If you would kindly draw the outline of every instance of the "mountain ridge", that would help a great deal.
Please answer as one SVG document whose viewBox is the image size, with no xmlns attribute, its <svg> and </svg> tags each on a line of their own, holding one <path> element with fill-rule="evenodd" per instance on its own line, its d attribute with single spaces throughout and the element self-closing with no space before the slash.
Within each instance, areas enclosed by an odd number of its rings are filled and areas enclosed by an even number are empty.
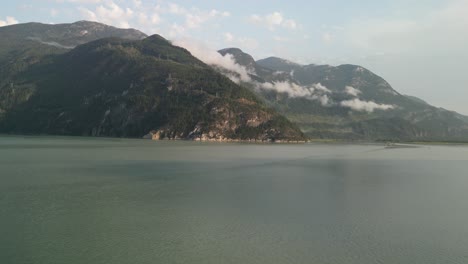
<svg viewBox="0 0 468 264">
<path fill-rule="evenodd" d="M 442 141 L 446 140 L 463 141 L 468 140 L 468 125 L 466 117 L 455 112 L 435 107 L 416 97 L 404 96 L 392 88 L 390 84 L 381 77 L 360 65 L 344 64 L 337 66 L 309 64 L 304 65 L 277 57 L 270 57 L 258 60 L 253 68 L 267 69 L 276 74 L 281 73 L 288 78 L 282 80 L 276 79 L 274 75 L 264 76 L 269 71 L 264 70 L 258 76 L 267 84 L 253 85 L 244 81 L 243 85 L 250 87 L 269 104 L 298 125 L 309 136 L 313 138 L 364 140 L 403 140 L 407 141 L 428 140 Z M 288 83 L 292 89 L 302 89 L 303 95 L 288 93 L 277 84 L 283 84 Z M 239 52 L 231 54 L 236 62 L 242 65 L 242 61 L 236 59 L 240 56 L 248 56 Z M 319 95 L 313 93 L 321 90 L 326 92 Z"/>
<path fill-rule="evenodd" d="M 128 137 L 150 137 L 154 139 L 185 139 L 215 141 L 305 141 L 304 136 L 297 127 L 273 110 L 262 103 L 251 91 L 235 84 L 193 56 L 185 49 L 172 45 L 169 41 L 158 35 L 154 35 L 141 39 L 124 39 L 128 32 L 123 32 L 121 37 L 100 38 L 67 50 L 51 46 L 45 51 L 27 55 L 24 59 L 30 62 L 12 72 L 1 69 L 2 79 L 0 86 L 0 131 L 4 133 Z M 41 43 L 29 42 L 25 50 L 41 47 Z M 23 54 L 22 46 L 10 50 L 17 54 Z M 0 30 L 0 47 L 3 39 Z"/>
<path fill-rule="evenodd" d="M 417 97 L 402 95 L 381 77 L 358 65 L 345 64 L 337 66 L 309 64 L 304 65 L 277 57 L 270 57 L 256 61 L 252 56 L 237 48 L 229 48 L 218 51 L 223 56 L 228 56 L 245 68 L 248 75 L 245 79 L 233 76 L 233 72 L 215 65 L 209 66 L 193 56 L 185 49 L 173 46 L 170 41 L 158 35 L 149 36 L 135 29 L 120 29 L 91 21 L 80 21 L 73 23 L 51 25 L 36 23 L 19 24 L 0 28 L 0 122 L 1 130 L 7 132 L 77 134 L 103 136 L 107 135 L 140 137 L 144 135 L 159 138 L 185 138 L 211 140 L 233 139 L 288 140 L 304 140 L 304 135 L 296 128 L 299 127 L 310 138 L 355 140 L 430 141 L 468 141 L 468 117 L 431 105 Z M 108 108 L 93 105 L 104 117 L 97 123 L 78 123 L 73 129 L 61 119 L 67 117 L 67 111 L 56 112 L 68 106 L 59 100 L 71 100 L 66 93 L 77 93 L 69 105 L 75 104 L 71 120 L 81 120 L 79 109 L 89 111 L 85 106 L 97 98 Z M 150 87 L 138 81 L 138 74 L 152 76 Z M 158 104 L 160 114 L 156 114 L 142 101 Z M 142 117 L 133 123 L 122 116 L 129 115 Z M 37 127 L 29 130 L 26 122 L 18 124 L 22 117 Z M 141 85 L 136 95 L 130 93 L 129 87 L 135 87 Z M 158 122 L 140 123 L 152 119 L 146 115 L 152 115 Z M 241 85 L 232 84 L 225 76 L 237 82 Z M 119 79 L 121 83 L 111 80 L 109 76 Z M 74 81 L 68 85 L 65 76 Z M 119 87 L 117 95 L 111 86 Z M 138 109 L 127 109 L 130 103 Z M 43 98 L 52 99 L 53 105 Z M 138 128 L 126 127 L 130 123 Z M 286 116 L 293 124 L 280 115 Z"/>
</svg>

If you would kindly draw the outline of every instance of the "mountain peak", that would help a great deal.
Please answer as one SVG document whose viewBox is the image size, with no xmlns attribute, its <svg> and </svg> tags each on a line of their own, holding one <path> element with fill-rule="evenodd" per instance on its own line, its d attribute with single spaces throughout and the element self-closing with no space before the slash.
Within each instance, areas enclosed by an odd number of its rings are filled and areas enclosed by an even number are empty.
<svg viewBox="0 0 468 264">
<path fill-rule="evenodd" d="M 108 26 L 108 25 L 94 21 L 84 20 L 79 20 L 81 21 L 77 21 L 70 24 L 75 25 L 99 25 Z"/>
<path fill-rule="evenodd" d="M 155 42 L 159 44 L 171 45 L 170 41 L 169 41 L 163 37 L 157 34 L 152 34 L 154 35 L 149 36 L 144 39 L 145 42 L 149 41 L 151 42 Z"/>
<path fill-rule="evenodd" d="M 12 40 L 11 44 L 15 38 L 18 41 L 27 40 L 41 43 L 43 45 L 53 46 L 60 49 L 61 48 L 69 49 L 85 43 L 99 39 L 112 37 L 133 40 L 140 40 L 145 38 L 148 36 L 142 32 L 135 29 L 122 29 L 96 22 L 83 20 L 73 23 L 54 24 L 32 23 L 16 24 L 2 30 L 4 36 Z"/>
<path fill-rule="evenodd" d="M 231 48 L 227 48 L 219 50 L 220 53 L 244 53 L 240 48 L 232 47 Z"/>
<path fill-rule="evenodd" d="M 105 25 L 79 21 L 72 30 L 70 24 L 58 29 L 50 25 L 44 25 L 43 36 L 27 43 L 26 50 L 18 43 L 25 42 L 21 35 L 11 39 L 0 30 L 0 46 L 11 47 L 11 53 L 22 57 L 27 50 L 44 51 L 40 54 L 32 53 L 34 66 L 21 68 L 16 65 L 5 68 L 13 70 L 0 73 L 9 83 L 0 83 L 1 98 L 0 103 L 0 132 L 105 136 L 126 137 L 147 137 L 155 139 L 185 139 L 218 141 L 245 140 L 273 141 L 280 140 L 304 141 L 304 136 L 298 127 L 265 105 L 251 90 L 237 85 L 194 57 L 184 49 L 175 46 L 159 35 L 153 35 L 141 40 L 126 39 L 119 36 L 109 36 L 108 31 L 96 31 L 103 34 L 97 39 L 78 46 L 70 50 L 41 49 L 42 45 L 48 45 L 44 39 L 54 37 L 56 42 L 68 40 L 85 41 L 94 36 L 91 28 Z M 79 37 L 75 35 L 84 26 L 89 26 L 89 33 Z M 0 52 L 0 62 L 20 61 L 16 58 L 3 57 Z M 22 33 L 30 35 L 31 30 L 19 28 Z"/>
<path fill-rule="evenodd" d="M 233 56 L 235 60 L 238 64 L 248 68 L 249 69 L 254 69 L 255 67 L 255 62 L 254 58 L 250 55 L 242 51 L 241 49 L 237 48 L 228 48 L 217 51 L 221 54 L 221 55 L 226 56 L 224 55 L 229 54 Z"/>
<path fill-rule="evenodd" d="M 299 64 L 288 60 L 277 57 L 267 57 L 269 58 L 262 59 L 257 61 L 256 63 L 261 66 L 272 70 L 277 71 L 289 72 L 293 71 L 297 68 L 299 68 L 303 66 Z"/>
<path fill-rule="evenodd" d="M 265 60 L 273 60 L 280 61 L 285 63 L 294 64 L 298 64 L 289 60 L 278 57 L 272 56 L 271 56 L 264 59 Z"/>
<path fill-rule="evenodd" d="M 278 64 L 294 66 L 300 66 L 302 65 L 297 63 L 289 60 L 277 57 L 272 56 L 264 59 L 262 59 L 257 61 L 257 63 L 262 64 Z"/>
</svg>

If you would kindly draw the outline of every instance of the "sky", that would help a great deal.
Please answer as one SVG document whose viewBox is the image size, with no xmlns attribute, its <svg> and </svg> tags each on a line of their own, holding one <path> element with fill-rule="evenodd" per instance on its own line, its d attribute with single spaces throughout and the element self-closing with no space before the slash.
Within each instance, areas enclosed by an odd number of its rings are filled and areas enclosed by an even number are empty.
<svg viewBox="0 0 468 264">
<path fill-rule="evenodd" d="M 7 1 L 1 0 L 0 5 L 0 26 L 29 22 L 55 23 L 67 23 L 83 20 L 97 21 L 118 27 L 138 29 L 149 35 L 158 34 L 175 42 L 189 42 L 214 50 L 237 46 L 258 60 L 272 55 L 304 64 L 355 64 L 360 65 L 383 77 L 400 93 L 417 96 L 431 104 L 468 115 L 468 6 L 468 0 L 327 0 L 291 0 L 287 1 L 265 0 L 248 1 L 244 0 L 205 0 L 189 1 L 175 0 L 171 1 L 155 0 L 23 0 Z"/>
</svg>

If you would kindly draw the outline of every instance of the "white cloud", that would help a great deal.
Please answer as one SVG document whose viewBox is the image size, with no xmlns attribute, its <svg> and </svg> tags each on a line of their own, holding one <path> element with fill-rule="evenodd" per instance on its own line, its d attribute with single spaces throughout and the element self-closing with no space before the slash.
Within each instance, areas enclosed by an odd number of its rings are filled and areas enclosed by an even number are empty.
<svg viewBox="0 0 468 264">
<path fill-rule="evenodd" d="M 79 10 L 85 19 L 93 21 L 101 22 L 107 24 L 116 26 L 122 28 L 130 28 L 129 20 L 133 18 L 134 12 L 131 8 L 123 8 L 118 5 L 112 1 L 108 1 L 104 5 L 100 5 L 96 7 L 94 11 L 92 11 L 84 7 L 80 7 Z"/>
<path fill-rule="evenodd" d="M 228 76 L 234 81 L 238 83 L 241 81 L 244 82 L 250 82 L 251 80 L 249 74 L 253 74 L 244 67 L 236 63 L 232 55 L 228 54 L 223 56 L 215 50 L 208 47 L 201 42 L 191 39 L 186 38 L 182 39 L 173 40 L 173 44 L 184 48 L 191 52 L 191 54 L 199 59 L 209 65 L 215 65 L 221 67 L 230 71 L 237 74 L 234 76 Z"/>
<path fill-rule="evenodd" d="M 228 71 L 223 73 L 233 81 L 239 84 L 243 82 L 252 84 L 255 88 L 260 89 L 272 90 L 286 94 L 291 97 L 304 97 L 310 100 L 315 100 L 320 102 L 324 106 L 329 106 L 333 104 L 328 96 L 331 92 L 327 87 L 319 83 L 306 87 L 288 81 L 280 82 L 271 82 L 261 83 L 254 80 L 249 76 L 256 75 L 255 70 L 250 70 L 243 66 L 237 64 L 234 58 L 231 54 L 222 55 L 215 50 L 208 47 L 201 42 L 191 39 L 186 38 L 182 39 L 173 40 L 173 44 L 184 48 L 190 51 L 192 55 L 209 65 L 220 67 Z"/>
<path fill-rule="evenodd" d="M 173 23 L 170 28 L 169 33 L 169 38 L 176 38 L 176 37 L 184 35 L 186 30 L 184 27 L 176 23 Z"/>
<path fill-rule="evenodd" d="M 162 20 L 158 13 L 152 14 L 150 18 L 145 12 L 139 12 L 137 16 L 137 20 L 139 24 L 145 27 L 150 27 L 155 26 L 160 24 Z"/>
<path fill-rule="evenodd" d="M 331 101 L 327 95 L 313 95 L 312 98 L 314 100 L 318 100 L 322 105 L 323 106 L 328 106 L 332 105 L 331 102 Z"/>
<path fill-rule="evenodd" d="M 50 15 L 53 17 L 58 16 L 56 15 L 60 12 L 56 9 L 52 8 L 50 11 Z"/>
<path fill-rule="evenodd" d="M 267 27 L 270 31 L 273 31 L 280 27 L 287 29 L 293 30 L 297 29 L 298 26 L 295 20 L 291 19 L 287 19 L 279 12 L 272 12 L 274 13 L 264 15 L 264 16 L 257 15 L 255 14 L 250 16 L 249 21 L 254 24 L 263 26 Z"/>
<path fill-rule="evenodd" d="M 229 17 L 230 15 L 230 13 L 226 11 L 222 12 L 219 11 L 215 9 L 212 9 L 208 14 L 209 17 L 218 17 L 216 16 L 225 17 Z"/>
<path fill-rule="evenodd" d="M 63 45 L 59 43 L 51 41 L 43 41 L 39 38 L 33 37 L 28 37 L 27 39 L 33 40 L 38 42 L 42 44 L 56 47 L 66 49 L 72 49 L 75 47 L 73 46 L 69 46 Z"/>
<path fill-rule="evenodd" d="M 361 94 L 361 91 L 351 86 L 346 86 L 345 89 L 345 93 L 347 93 L 349 95 L 356 97 L 360 94 Z"/>
<path fill-rule="evenodd" d="M 221 11 L 214 9 L 207 11 L 196 8 L 187 9 L 177 4 L 173 3 L 169 3 L 167 8 L 167 12 L 171 14 L 185 17 L 185 23 L 184 27 L 190 29 L 199 28 L 203 24 L 213 19 L 218 18 L 222 18 L 229 17 L 230 13 L 226 11 Z"/>
<path fill-rule="evenodd" d="M 263 18 L 258 15 L 254 14 L 255 15 L 251 15 L 249 19 L 250 21 L 250 22 L 254 23 L 259 24 L 263 22 Z"/>
<path fill-rule="evenodd" d="M 322 34 L 322 41 L 326 43 L 331 43 L 333 40 L 333 35 L 331 33 L 327 32 L 326 32 Z"/>
<path fill-rule="evenodd" d="M 284 19 L 281 13 L 277 12 L 276 12 L 269 14 L 264 17 L 263 19 L 267 25 L 271 26 L 269 27 L 277 26 L 281 25 Z"/>
<path fill-rule="evenodd" d="M 160 16 L 158 15 L 160 14 L 154 13 L 151 17 L 151 23 L 154 24 L 160 24 L 162 20 Z"/>
<path fill-rule="evenodd" d="M 33 7 L 33 5 L 31 4 L 24 4 L 24 3 L 20 5 L 19 8 L 25 10 L 32 9 Z"/>
<path fill-rule="evenodd" d="M 291 39 L 279 36 L 274 36 L 273 39 L 278 42 L 290 42 L 291 40 Z"/>
<path fill-rule="evenodd" d="M 296 21 L 291 19 L 289 19 L 285 20 L 282 24 L 282 26 L 288 29 L 294 30 L 297 29 L 297 25 Z"/>
<path fill-rule="evenodd" d="M 233 81 L 239 84 L 243 82 L 247 82 L 252 84 L 258 89 L 274 90 L 280 93 L 284 93 L 291 97 L 304 97 L 310 100 L 314 100 L 319 101 L 322 105 L 327 106 L 332 105 L 328 96 L 328 94 L 332 92 L 326 87 L 319 83 L 307 87 L 298 85 L 299 84 L 288 82 L 272 82 L 260 83 L 252 79 L 249 75 L 257 75 L 253 70 L 248 70 L 247 68 L 237 64 L 232 55 L 228 54 L 224 56 L 219 53 L 215 50 L 208 47 L 201 42 L 186 38 L 184 39 L 173 40 L 173 44 L 184 48 L 190 51 L 192 55 L 193 55 L 207 64 L 223 68 L 230 72 L 224 74 Z"/>
<path fill-rule="evenodd" d="M 225 42 L 243 49 L 252 50 L 254 50 L 258 48 L 260 44 L 259 43 L 256 39 L 247 37 L 235 37 L 232 33 L 228 32 L 227 32 L 223 34 L 224 39 L 224 43 Z"/>
<path fill-rule="evenodd" d="M 232 34 L 228 32 L 227 32 L 223 34 L 225 42 L 231 42 L 235 39 L 234 38 L 233 34 Z"/>
<path fill-rule="evenodd" d="M 0 20 L 0 27 L 4 26 L 13 25 L 18 23 L 18 19 L 17 21 L 14 17 L 8 16 L 7 16 L 5 20 Z"/>
<path fill-rule="evenodd" d="M 140 8 L 142 4 L 142 1 L 140 0 L 133 0 L 133 3 L 136 8 Z"/>
<path fill-rule="evenodd" d="M 186 9 L 174 3 L 169 3 L 168 8 L 169 13 L 179 15 L 185 15 L 189 13 Z"/>
<path fill-rule="evenodd" d="M 79 7 L 78 10 L 83 18 L 92 21 L 98 21 L 96 14 L 90 10 L 82 7 Z"/>
<path fill-rule="evenodd" d="M 291 82 L 274 82 L 270 83 L 268 82 L 260 85 L 261 88 L 270 90 L 274 90 L 280 93 L 286 93 L 291 97 L 311 97 L 313 94 L 313 90 L 311 90 Z"/>
<path fill-rule="evenodd" d="M 313 88 L 316 90 L 320 91 L 324 93 L 331 93 L 331 90 L 330 90 L 325 86 L 320 83 L 316 83 L 318 84 L 313 84 L 312 87 Z"/>
<path fill-rule="evenodd" d="M 252 84 L 258 89 L 272 90 L 281 93 L 286 94 L 290 97 L 302 97 L 311 100 L 317 101 L 324 106 L 338 106 L 350 108 L 356 111 L 363 111 L 372 112 L 376 110 L 388 110 L 396 108 L 392 105 L 382 104 L 378 104 L 372 101 L 363 101 L 357 98 L 351 100 L 347 100 L 336 103 L 331 100 L 329 96 L 333 92 L 321 83 L 317 83 L 310 86 L 302 86 L 288 81 L 276 82 L 271 82 L 261 83 L 254 80 L 249 76 L 257 74 L 253 71 L 236 63 L 232 55 L 228 54 L 224 56 L 200 42 L 185 38 L 173 41 L 173 44 L 184 48 L 190 51 L 197 58 L 209 65 L 220 67 L 229 71 L 228 73 L 224 72 L 225 75 L 238 84 L 245 82 Z M 350 94 L 356 96 L 361 92 L 350 86 L 346 86 L 345 91 Z"/>
<path fill-rule="evenodd" d="M 196 28 L 200 26 L 204 21 L 204 17 L 196 15 L 188 14 L 186 16 L 186 26 L 189 28 Z"/>
<path fill-rule="evenodd" d="M 227 12 L 221 12 L 217 10 L 214 9 L 209 11 L 201 11 L 197 9 L 192 9 L 191 11 L 185 14 L 186 23 L 186 27 L 191 28 L 197 28 L 201 26 L 203 24 L 213 19 L 217 18 L 221 18 L 230 16 L 231 15 Z"/>
<path fill-rule="evenodd" d="M 318 101 L 324 106 L 331 106 L 332 104 L 331 100 L 328 95 L 331 91 L 326 87 L 319 83 L 308 86 L 303 86 L 293 83 L 285 81 L 286 82 L 257 83 L 257 86 L 262 89 L 273 90 L 279 93 L 284 93 L 291 97 L 303 97 L 307 99 L 312 100 Z"/>
<path fill-rule="evenodd" d="M 93 2 L 90 0 L 85 0 L 82 4 L 76 7 L 83 19 L 99 22 L 123 28 L 133 27 L 141 30 L 149 34 L 162 34 L 169 38 L 173 38 L 189 37 L 193 30 L 205 29 L 207 25 L 211 27 L 219 26 L 217 20 L 226 18 L 231 16 L 230 12 L 222 10 L 212 9 L 200 9 L 195 7 L 187 8 L 182 5 L 174 3 L 162 1 L 154 1 L 154 2 L 139 0 L 121 1 L 123 0 L 105 0 L 95 1 L 93 5 L 83 4 Z M 73 1 L 71 0 L 55 0 L 58 1 Z"/>
<path fill-rule="evenodd" d="M 149 24 L 150 22 L 150 21 L 147 15 L 145 14 L 147 13 L 140 12 L 138 15 L 138 22 L 143 25 Z"/>
<path fill-rule="evenodd" d="M 352 110 L 359 111 L 373 112 L 376 110 L 388 110 L 393 109 L 396 107 L 394 105 L 382 104 L 378 104 L 372 101 L 363 101 L 357 98 L 354 98 L 356 99 L 341 101 L 340 104 L 341 106 L 351 108 Z"/>
</svg>

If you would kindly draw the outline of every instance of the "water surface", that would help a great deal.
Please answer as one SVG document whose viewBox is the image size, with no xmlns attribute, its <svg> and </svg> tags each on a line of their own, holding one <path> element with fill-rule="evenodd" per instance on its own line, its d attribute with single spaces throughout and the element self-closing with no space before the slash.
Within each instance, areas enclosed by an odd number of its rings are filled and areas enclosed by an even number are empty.
<svg viewBox="0 0 468 264">
<path fill-rule="evenodd" d="M 380 145 L 344 145 L 322 144 L 287 145 L 217 144 L 189 142 L 156 142 L 139 140 L 53 137 L 0 137 L 0 263 L 32 263 L 36 264 L 91 263 L 312 263 L 349 264 L 384 263 L 433 264 L 448 263 L 468 263 L 468 146 L 423 146 L 416 148 L 386 149 Z"/>
</svg>

